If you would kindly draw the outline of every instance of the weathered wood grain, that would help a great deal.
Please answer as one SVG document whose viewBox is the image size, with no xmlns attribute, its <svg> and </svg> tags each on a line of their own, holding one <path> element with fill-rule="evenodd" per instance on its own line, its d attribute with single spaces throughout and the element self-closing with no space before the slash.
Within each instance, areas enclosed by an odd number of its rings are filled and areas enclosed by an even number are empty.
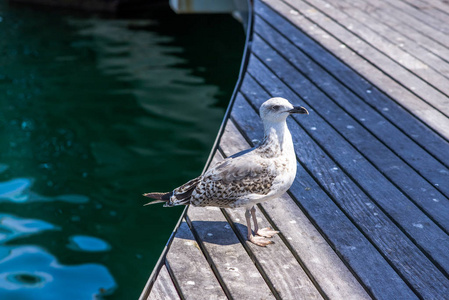
<svg viewBox="0 0 449 300">
<path fill-rule="evenodd" d="M 449 5 L 436 0 L 367 0 L 355 2 L 347 0 L 255 0 L 256 16 L 251 47 L 252 54 L 246 73 L 211 165 L 229 155 L 249 147 L 262 138 L 262 130 L 257 111 L 261 103 L 272 96 L 282 96 L 309 109 L 311 115 L 289 118 L 288 125 L 292 133 L 298 160 L 298 175 L 288 194 L 258 206 L 258 220 L 261 226 L 271 226 L 281 232 L 272 239 L 276 243 L 263 249 L 247 242 L 244 209 L 189 208 L 172 242 L 165 261 L 147 299 L 391 299 L 443 299 L 449 292 L 449 124 L 449 22 Z"/>
<path fill-rule="evenodd" d="M 150 300 L 176 300 L 180 298 L 176 289 L 172 281 L 165 265 L 161 269 L 147 299 Z"/>
<path fill-rule="evenodd" d="M 269 287 L 241 244 L 219 208 L 211 207 L 204 208 L 190 207 L 187 214 L 189 224 L 194 231 L 200 241 L 200 245 L 210 264 L 213 264 L 217 274 L 221 279 L 230 296 L 236 299 L 275 299 Z"/>
<path fill-rule="evenodd" d="M 433 15 L 429 15 L 407 3 L 404 1 L 388 1 L 382 0 L 384 5 L 389 5 L 389 7 L 394 7 L 398 10 L 402 11 L 410 16 L 431 27 L 436 31 L 440 32 L 444 34 L 449 34 L 449 25 L 446 18 L 440 19 L 437 18 Z"/>
<path fill-rule="evenodd" d="M 201 299 L 205 296 L 209 299 L 227 299 L 225 294 L 209 265 L 200 249 L 187 224 L 183 221 L 177 230 L 176 234 L 168 252 L 166 259 L 172 273 L 180 289 L 184 299 L 193 299 L 191 300 Z"/>
<path fill-rule="evenodd" d="M 328 3 L 338 10 L 346 21 L 352 23 L 351 31 L 356 32 L 361 31 L 361 36 L 374 46 L 394 59 L 405 67 L 413 72 L 419 66 L 425 70 L 430 68 L 439 73 L 434 78 L 430 73 L 431 84 L 434 84 L 437 80 L 443 84 L 445 89 L 447 85 L 446 81 L 449 75 L 449 63 L 444 58 L 436 55 L 423 46 L 408 38 L 408 36 L 396 30 L 396 28 L 378 21 L 363 9 L 360 9 L 360 3 L 351 1 L 345 1 L 327 0 Z M 353 20 L 355 20 L 367 28 L 370 30 L 361 30 L 357 24 L 353 24 Z M 379 38 L 372 37 L 377 35 Z M 442 75 L 446 78 L 441 78 Z"/>
<path fill-rule="evenodd" d="M 373 6 L 372 1 L 368 2 L 364 2 L 356 1 L 358 2 L 353 2 L 344 9 L 353 9 L 356 7 L 361 11 L 368 12 L 370 17 L 375 19 L 375 22 L 384 24 L 396 32 L 400 33 L 410 39 L 412 43 L 415 43 L 421 47 L 443 59 L 449 56 L 449 49 L 442 44 L 436 37 L 430 36 L 423 33 L 417 28 L 411 24 L 405 22 L 401 22 L 401 19 L 396 17 L 396 14 L 393 9 L 387 10 L 390 12 L 386 14 L 386 10 Z M 398 46 L 403 46 L 402 40 L 397 40 Z M 442 73 L 447 74 L 447 69 Z"/>
<path fill-rule="evenodd" d="M 321 113 L 326 122 L 330 124 L 379 169 L 418 205 L 436 220 L 449 233 L 449 201 L 445 201 L 449 192 L 449 185 L 440 184 L 449 181 L 449 170 L 379 115 L 342 87 L 332 77 L 328 78 L 324 72 L 310 61 L 301 59 L 302 54 L 296 48 L 290 49 L 287 41 L 278 39 L 272 40 L 272 44 L 282 45 L 282 53 L 278 54 L 267 44 L 255 37 L 253 42 L 256 55 L 260 57 L 270 57 L 270 60 L 265 62 L 278 76 L 282 77 L 285 83 L 276 84 L 276 88 L 290 97 L 295 97 L 295 93 L 287 91 L 287 83 L 300 96 L 305 99 L 310 107 Z M 257 59 L 252 59 L 251 63 L 260 83 L 264 86 L 268 86 L 273 80 L 267 68 Z M 289 61 L 308 75 L 316 76 L 314 84 L 307 80 L 298 70 L 288 65 Z M 326 118 L 326 112 L 332 112 L 336 117 Z M 279 55 L 295 58 L 287 61 Z M 267 28 L 263 28 L 267 36 L 271 31 Z M 315 84 L 321 87 L 327 94 L 322 93 Z M 384 177 L 376 180 L 380 186 Z M 373 137 L 365 128 L 377 135 Z M 436 188 L 427 181 L 436 183 Z M 363 117 L 364 121 L 359 123 L 358 120 Z M 443 147 L 448 143 L 441 143 Z M 393 148 L 397 153 L 391 152 Z M 442 200 L 441 202 L 432 199 Z M 341 106 L 347 110 L 342 110 Z M 348 111 L 353 117 L 349 116 Z M 374 192 L 378 192 L 377 188 Z"/>
<path fill-rule="evenodd" d="M 282 299 L 322 299 L 320 293 L 294 256 L 278 235 L 274 236 L 271 240 L 276 243 L 263 248 L 255 245 L 247 241 L 247 230 L 243 208 L 239 209 L 225 209 L 226 213 L 233 222 L 236 229 L 241 239 L 245 244 L 250 254 L 260 263 L 260 267 L 263 269 Z M 220 141 L 220 149 L 228 156 L 238 152 L 249 148 L 249 145 L 244 142 L 243 138 L 237 130 L 232 122 L 228 122 L 223 135 Z M 257 215 L 259 224 L 262 228 L 271 226 L 262 213 L 258 210 Z"/>
<path fill-rule="evenodd" d="M 446 25 L 448 23 L 449 19 L 449 15 L 435 6 L 430 4 L 425 1 L 417 0 L 406 0 L 403 2 L 407 3 L 413 7 L 414 7 L 425 14 L 442 22 Z M 438 2 L 433 2 L 437 5 Z M 447 7 L 447 2 L 446 5 Z M 440 6 L 443 7 L 445 6 Z"/>
<path fill-rule="evenodd" d="M 289 63 L 297 69 L 291 71 L 290 82 L 292 81 L 291 77 L 298 82 L 296 73 L 301 72 L 299 76 L 305 76 L 324 92 L 324 97 L 330 98 L 340 106 L 332 110 L 339 115 L 343 113 L 349 113 L 353 118 L 352 123 L 357 123 L 371 131 L 381 141 L 394 151 L 426 179 L 432 183 L 445 194 L 449 196 L 449 185 L 438 185 L 443 182 L 449 182 L 449 168 L 444 165 L 429 154 L 423 148 L 411 141 L 412 140 L 395 127 L 393 123 L 387 120 L 364 102 L 336 79 L 315 63 L 301 51 L 289 42 L 290 41 L 280 35 L 263 21 L 256 18 L 256 24 L 260 31 L 259 32 L 264 34 L 266 40 L 270 45 L 265 44 L 257 34 L 254 39 L 254 53 L 263 55 L 263 51 L 268 51 L 276 49 L 276 46 L 283 51 L 277 51 L 278 55 L 282 55 L 289 60 L 281 59 L 283 63 Z M 270 66 L 279 67 L 279 62 L 272 59 L 265 63 Z M 448 148 L 448 143 L 442 140 L 438 144 L 443 148 Z M 299 94 L 305 94 L 301 91 L 308 89 L 298 89 Z M 330 121 L 339 120 L 341 118 L 331 118 Z M 410 123 L 415 120 L 409 116 Z M 304 97 L 310 96 L 311 93 L 306 93 Z M 322 93 L 317 91 L 320 97 Z M 345 127 L 349 124 L 341 124 Z M 288 72 L 282 70 L 284 74 Z M 339 108 L 342 107 L 344 111 Z"/>
<path fill-rule="evenodd" d="M 311 127 L 308 120 L 304 120 L 304 126 L 317 141 L 333 158 L 337 162 L 354 178 L 367 194 L 373 198 L 375 202 L 417 241 L 420 246 L 427 250 L 429 254 L 437 260 L 445 270 L 449 270 L 449 241 L 440 245 L 435 245 L 431 240 L 444 240 L 448 238 L 447 233 L 442 231 L 439 227 L 412 203 L 366 160 L 360 153 L 365 154 L 370 149 L 375 149 L 382 153 L 381 145 L 376 145 L 376 140 L 363 132 L 355 142 L 366 144 L 359 153 L 352 146 L 338 136 L 334 129 L 325 123 L 341 118 L 343 121 L 346 117 L 336 109 L 332 109 L 331 103 L 326 103 L 325 96 L 309 95 L 310 102 L 314 98 L 320 100 L 315 102 L 325 105 L 317 109 L 321 111 L 327 110 L 341 117 L 337 118 L 330 117 L 328 122 L 316 116 L 321 128 L 313 130 L 307 129 Z M 289 87 L 271 77 L 271 72 L 252 59 L 249 66 L 249 72 L 258 78 L 260 83 L 266 87 L 274 86 L 281 91 L 278 95 L 290 98 L 295 95 Z M 352 135 L 344 134 L 350 141 L 354 140 L 354 133 L 357 129 L 357 125 L 346 120 L 341 131 L 348 130 Z M 276 75 L 283 76 L 287 81 L 286 65 L 282 64 L 282 70 Z M 294 87 L 300 76 L 293 74 L 290 82 Z M 303 90 L 310 92 L 313 88 L 302 81 Z M 276 66 L 275 54 L 270 54 L 271 60 Z M 383 157 L 387 169 L 395 164 L 388 165 L 389 161 Z M 428 224 L 425 231 L 418 224 Z M 353 129 L 346 129 L 347 124 L 352 124 Z M 447 213 L 440 216 L 447 219 Z M 406 208 L 408 215 L 402 214 Z M 241 90 L 246 91 L 245 83 Z M 382 154 L 388 157 L 388 152 Z M 248 90 L 254 90 L 254 86 Z M 264 100 L 258 100 L 259 104 Z M 448 206 L 445 212 L 449 212 Z M 329 142 L 332 137 L 333 141 Z"/>
<path fill-rule="evenodd" d="M 431 26 L 420 20 L 413 15 L 406 12 L 399 7 L 390 4 L 389 1 L 374 0 L 369 2 L 371 7 L 373 7 L 372 11 L 374 15 L 386 14 L 390 14 L 394 16 L 396 20 L 397 25 L 403 24 L 404 27 L 412 27 L 416 30 L 441 44 L 446 47 L 449 47 L 449 36 L 443 32 L 436 30 Z"/>
<path fill-rule="evenodd" d="M 449 15 L 449 4 L 443 0 L 425 0 L 421 2 L 424 3 L 441 11 L 446 13 L 446 15 Z"/>
<path fill-rule="evenodd" d="M 403 75 L 408 77 L 402 82 L 410 87 L 421 88 L 425 88 L 429 91 L 435 90 L 439 92 L 433 95 L 441 97 L 448 97 L 449 93 L 449 85 L 446 77 L 442 75 L 429 66 L 431 62 L 431 58 L 427 57 L 425 61 L 419 59 L 415 56 L 409 54 L 400 47 L 393 44 L 380 34 L 374 31 L 356 18 L 356 14 L 348 15 L 343 11 L 332 5 L 330 1 L 320 0 L 308 0 L 308 2 L 334 21 L 338 24 L 346 29 L 346 35 L 353 34 L 358 38 L 360 42 L 365 44 L 366 48 L 372 47 L 377 58 L 372 61 L 382 62 L 378 65 L 391 74 L 400 82 Z M 384 54 L 389 60 L 383 60 Z M 342 35 L 341 39 L 346 39 Z M 410 72 L 402 72 L 406 70 Z"/>
<path fill-rule="evenodd" d="M 329 51 L 319 45 L 295 26 L 279 15 L 273 13 L 267 6 L 261 4 L 256 6 L 256 30 L 263 33 L 267 27 L 263 25 L 265 21 L 273 26 L 285 37 L 298 48 L 293 57 L 288 60 L 325 92 L 329 90 L 333 100 L 340 100 L 341 105 L 348 109 L 355 109 L 360 122 L 367 122 L 364 111 L 369 112 L 373 110 L 387 119 L 388 123 L 377 117 L 379 125 L 384 127 L 390 123 L 395 125 L 411 139 L 434 156 L 447 167 L 449 167 L 449 143 L 430 130 L 427 126 L 418 121 L 370 83 L 363 78 L 347 65 L 338 59 Z M 354 98 L 349 91 L 355 94 L 367 104 L 352 101 L 342 102 L 347 97 Z M 268 42 L 277 35 L 261 35 Z M 389 137 L 391 135 L 379 134 L 379 138 Z M 331 91 L 335 86 L 338 91 Z M 289 49 L 283 49 L 284 53 Z M 376 123 L 373 119 L 370 123 Z"/>
<path fill-rule="evenodd" d="M 370 64 L 363 56 L 364 52 L 358 53 L 353 49 L 348 47 L 346 40 L 338 40 L 323 29 L 327 24 L 328 20 L 324 19 L 308 6 L 303 9 L 306 11 L 299 11 L 281 1 L 264 1 L 277 12 L 288 18 L 294 25 L 300 28 L 328 49 L 335 55 L 343 61 L 347 63 L 360 74 L 369 80 L 372 83 L 365 89 L 365 93 L 370 90 L 370 86 L 373 85 L 387 94 L 418 118 L 422 120 L 447 139 L 449 139 L 449 122 L 448 118 L 401 85 L 391 78 L 387 76 L 379 69 Z M 255 2 L 255 7 L 256 11 L 263 9 L 264 5 L 259 2 Z M 273 18 L 276 18 L 276 14 L 273 14 Z M 319 19 L 321 23 L 316 24 Z M 318 26 L 320 24 L 324 27 Z"/>
<path fill-rule="evenodd" d="M 295 261 L 295 257 L 290 251 L 294 251 L 308 274 L 319 287 L 327 298 L 334 299 L 365 299 L 370 298 L 361 285 L 310 222 L 287 194 L 280 198 L 261 205 L 262 209 L 270 209 L 270 218 L 275 217 L 275 225 L 277 229 L 282 229 L 280 234 L 285 239 L 281 240 L 279 236 L 274 237 L 275 244 L 265 248 L 261 248 L 250 243 L 246 243 L 254 256 L 259 261 L 283 299 L 317 299 L 321 298 L 311 284 L 301 266 Z M 233 123 L 229 123 L 221 139 L 220 147 L 227 156 L 250 147 Z M 243 210 L 226 210 L 235 223 L 244 222 Z M 260 209 L 257 213 L 259 223 L 262 227 L 271 226 Z M 236 226 L 242 238 L 246 239 L 246 226 Z"/>
<path fill-rule="evenodd" d="M 287 2 L 299 11 L 309 17 L 315 22 L 324 28 L 330 34 L 342 41 L 349 47 L 360 55 L 366 60 L 370 62 L 383 72 L 394 79 L 409 90 L 431 105 L 436 108 L 446 116 L 449 116 L 449 98 L 444 94 L 431 86 L 424 80 L 404 68 L 388 56 L 379 51 L 373 47 L 356 35 L 350 32 L 343 26 L 339 24 L 319 9 L 316 9 L 303 1 L 299 1 L 287 0 Z M 321 4 L 325 7 L 324 2 L 318 2 Z"/>
<path fill-rule="evenodd" d="M 307 145 L 303 147 L 296 147 L 298 157 L 303 164 L 307 166 L 312 174 L 316 174 L 315 178 L 357 225 L 384 254 L 403 276 L 423 295 L 438 295 L 443 290 L 448 290 L 449 282 L 433 264 L 385 214 L 382 209 L 391 209 L 387 207 L 380 207 L 359 188 L 357 183 L 350 178 L 341 170 L 340 166 L 330 159 L 324 151 L 294 122 L 289 122 L 290 128 L 295 134 L 293 138 L 295 143 Z M 320 141 L 321 145 L 327 148 L 326 150 L 344 154 L 351 154 L 351 148 L 334 143 L 334 134 Z M 360 168 L 357 174 L 359 183 L 363 180 L 370 180 L 372 173 Z M 266 97 L 252 97 L 252 101 L 257 107 Z M 349 155 L 349 160 L 363 161 L 363 157 Z M 442 286 L 437 289 L 433 283 L 438 277 Z M 444 253 L 439 253 L 442 264 L 446 261 Z M 389 199 L 374 199 L 378 202 L 391 200 Z M 341 155 L 337 158 L 334 153 L 334 158 L 342 159 Z M 426 239 L 425 235 L 421 234 L 421 238 Z M 419 266 L 414 264 L 420 260 Z M 247 115 L 244 120 L 250 119 Z M 421 275 L 426 272 L 426 276 Z M 422 268 L 423 264 L 427 267 Z"/>
<path fill-rule="evenodd" d="M 382 255 L 369 241 L 300 164 L 298 164 L 297 178 L 290 189 L 296 199 L 300 200 L 299 204 L 318 229 L 326 238 L 338 254 L 343 257 L 345 262 L 360 279 L 366 287 L 377 299 L 390 299 L 397 295 L 411 299 L 415 297 L 413 293 Z M 340 293 L 346 293 L 351 276 L 341 273 L 345 270 L 333 259 L 335 258 L 323 245 L 324 241 L 316 236 L 316 230 L 312 229 L 309 222 L 304 218 L 300 218 L 304 215 L 296 204 L 284 200 L 281 207 L 273 205 L 271 201 L 264 206 L 276 221 L 276 225 L 287 236 L 294 249 L 299 255 L 325 291 L 333 299 L 342 299 Z M 260 139 L 262 130 L 260 123 L 252 109 L 240 94 L 236 99 L 232 117 L 249 140 Z M 260 89 L 252 89 L 252 95 L 260 95 Z M 294 146 L 308 148 L 309 144 L 305 142 Z M 338 284 L 333 284 L 334 279 Z M 332 268 L 337 265 L 337 269 Z"/>
</svg>

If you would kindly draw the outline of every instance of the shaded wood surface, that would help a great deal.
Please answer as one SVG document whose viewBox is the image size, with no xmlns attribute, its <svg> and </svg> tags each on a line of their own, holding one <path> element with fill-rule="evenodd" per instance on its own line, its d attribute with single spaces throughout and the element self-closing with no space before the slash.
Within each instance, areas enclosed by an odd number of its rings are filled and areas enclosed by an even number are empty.
<svg viewBox="0 0 449 300">
<path fill-rule="evenodd" d="M 223 283 L 223 287 L 228 291 L 229 296 L 235 299 L 273 299 L 275 298 L 270 289 L 270 284 L 266 282 L 256 266 L 248 255 L 243 246 L 230 226 L 223 215 L 222 211 L 218 208 L 213 207 L 201 208 L 190 207 L 187 214 L 188 219 L 202 246 L 203 251 L 210 261 L 214 264 L 216 273 L 221 279 Z"/>
<path fill-rule="evenodd" d="M 169 274 L 165 265 L 161 269 L 153 286 L 147 299 L 150 300 L 175 300 L 180 298 L 172 280 Z"/>
<path fill-rule="evenodd" d="M 258 107 L 270 97 L 279 96 L 308 108 L 310 115 L 290 117 L 288 124 L 293 137 L 297 158 L 298 174 L 288 193 L 276 200 L 258 205 L 258 221 L 263 227 L 269 226 L 281 232 L 273 238 L 274 244 L 261 248 L 246 241 L 247 229 L 243 209 L 189 208 L 174 237 L 160 272 L 149 294 L 149 299 L 163 299 L 168 292 L 183 299 L 417 299 L 445 299 L 449 292 L 449 3 L 437 0 L 369 0 L 357 1 L 341 0 L 265 0 L 254 2 L 254 20 L 250 56 L 241 84 L 235 95 L 230 113 L 214 153 L 211 165 L 228 156 L 257 144 L 262 138 L 263 130 L 258 114 Z"/>
<path fill-rule="evenodd" d="M 186 222 L 182 222 L 177 231 L 174 239 L 166 258 L 167 263 L 184 299 L 201 299 L 205 292 L 210 295 L 209 299 L 228 299 L 222 289 L 220 284 L 214 275 L 198 244 L 195 239 Z"/>
</svg>

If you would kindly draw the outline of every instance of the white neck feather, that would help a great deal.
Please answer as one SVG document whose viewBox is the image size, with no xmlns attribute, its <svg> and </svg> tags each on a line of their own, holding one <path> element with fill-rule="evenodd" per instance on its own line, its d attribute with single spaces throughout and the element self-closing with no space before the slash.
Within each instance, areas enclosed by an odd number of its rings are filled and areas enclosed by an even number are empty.
<svg viewBox="0 0 449 300">
<path fill-rule="evenodd" d="M 291 135 L 288 129 L 286 121 L 285 120 L 281 122 L 272 122 L 264 124 L 264 137 L 263 144 L 267 145 L 269 144 L 273 147 L 279 147 L 280 152 L 283 153 L 286 151 L 293 151 L 293 144 Z"/>
</svg>

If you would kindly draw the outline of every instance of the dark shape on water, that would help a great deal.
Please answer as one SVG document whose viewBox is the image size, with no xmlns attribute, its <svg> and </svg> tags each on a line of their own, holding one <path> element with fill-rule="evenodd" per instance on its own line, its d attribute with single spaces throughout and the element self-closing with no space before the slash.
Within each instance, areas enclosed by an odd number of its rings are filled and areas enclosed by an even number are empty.
<svg viewBox="0 0 449 300">
<path fill-rule="evenodd" d="M 150 9 L 153 7 L 168 5 L 168 0 L 97 0 L 89 0 L 85 1 L 75 0 L 8 0 L 12 3 L 40 6 L 61 9 L 66 9 L 90 12 L 116 14 L 125 11 L 135 11 L 143 9 Z"/>
<path fill-rule="evenodd" d="M 8 4 L 0 0 L 1 21 L 0 40 L 0 86 L 4 94 L 0 99 L 0 199 L 2 210 L 0 231 L 7 234 L 0 242 L 0 270 L 5 274 L 35 275 L 44 280 L 35 284 L 36 290 L 20 284 L 18 280 L 27 281 L 28 277 L 4 278 L 13 289 L 0 289 L 0 299 L 17 299 L 24 294 L 33 294 L 33 299 L 61 299 L 71 291 L 88 296 L 75 299 L 90 299 L 103 287 L 113 299 L 137 298 L 148 273 L 155 263 L 181 213 L 181 209 L 163 210 L 157 207 L 151 210 L 141 208 L 136 190 L 163 188 L 165 182 L 184 182 L 201 172 L 217 133 L 238 74 L 244 38 L 241 26 L 230 16 L 178 16 L 170 11 L 153 18 L 101 19 L 98 15 Z M 32 248 L 27 251 L 16 251 L 29 244 L 42 249 L 59 263 L 56 269 L 41 262 L 47 256 Z M 156 230 L 154 234 L 142 240 L 141 231 Z M 173 172 L 175 164 L 183 172 Z M 69 287 L 64 278 L 70 281 Z"/>
</svg>

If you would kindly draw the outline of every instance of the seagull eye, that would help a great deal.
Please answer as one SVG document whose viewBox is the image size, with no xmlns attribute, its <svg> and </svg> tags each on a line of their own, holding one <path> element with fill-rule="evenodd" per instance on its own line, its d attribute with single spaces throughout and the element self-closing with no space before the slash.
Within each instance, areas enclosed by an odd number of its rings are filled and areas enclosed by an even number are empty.
<svg viewBox="0 0 449 300">
<path fill-rule="evenodd" d="M 280 106 L 279 105 L 275 105 L 271 108 L 275 111 L 276 111 L 280 109 Z"/>
</svg>

